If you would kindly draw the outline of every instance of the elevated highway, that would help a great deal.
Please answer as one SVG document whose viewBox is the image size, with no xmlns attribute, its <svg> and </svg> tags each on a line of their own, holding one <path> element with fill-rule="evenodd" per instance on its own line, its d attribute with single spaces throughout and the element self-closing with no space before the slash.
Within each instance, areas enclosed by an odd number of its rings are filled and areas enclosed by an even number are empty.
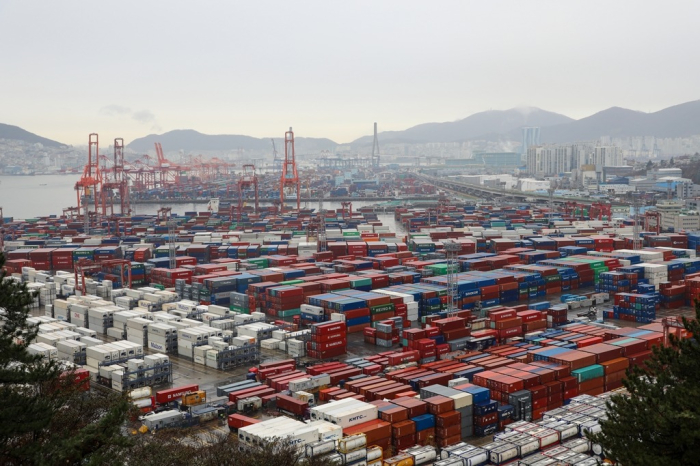
<svg viewBox="0 0 700 466">
<path fill-rule="evenodd" d="M 422 174 L 415 175 L 425 182 L 429 183 L 441 188 L 490 201 L 501 200 L 519 203 L 539 203 L 543 204 L 550 202 L 550 196 L 541 194 L 531 193 L 527 193 L 520 191 L 493 188 L 461 182 L 454 178 L 439 178 Z M 600 200 L 588 197 L 570 197 L 552 196 L 551 201 L 555 204 L 565 204 L 568 202 L 574 202 L 581 204 L 589 205 Z"/>
</svg>

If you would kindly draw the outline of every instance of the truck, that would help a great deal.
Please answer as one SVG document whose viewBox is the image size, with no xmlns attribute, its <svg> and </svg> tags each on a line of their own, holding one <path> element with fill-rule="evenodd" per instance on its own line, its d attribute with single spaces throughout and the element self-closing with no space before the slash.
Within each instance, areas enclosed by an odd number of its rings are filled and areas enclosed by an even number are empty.
<svg viewBox="0 0 700 466">
<path fill-rule="evenodd" d="M 237 432 L 241 428 L 251 425 L 256 424 L 261 421 L 241 414 L 233 414 L 228 416 L 228 425 L 231 432 Z"/>
<path fill-rule="evenodd" d="M 180 424 L 185 418 L 183 413 L 173 410 L 156 413 L 150 413 L 142 417 L 141 420 L 146 427 L 150 430 L 155 430 L 170 427 L 174 427 Z"/>
<path fill-rule="evenodd" d="M 163 390 L 156 392 L 156 402 L 159 404 L 166 404 L 180 400 L 183 395 L 189 392 L 194 392 L 199 390 L 199 386 L 197 384 L 193 384 L 174 388 Z"/>
<path fill-rule="evenodd" d="M 292 414 L 293 416 L 304 417 L 306 413 L 309 408 L 308 402 L 304 401 L 282 394 L 278 394 L 276 398 L 277 406 L 278 410 L 286 412 Z"/>
<path fill-rule="evenodd" d="M 181 402 L 181 407 L 186 408 L 192 406 L 200 405 L 201 404 L 206 403 L 206 392 L 202 390 L 188 392 L 182 395 Z"/>
</svg>

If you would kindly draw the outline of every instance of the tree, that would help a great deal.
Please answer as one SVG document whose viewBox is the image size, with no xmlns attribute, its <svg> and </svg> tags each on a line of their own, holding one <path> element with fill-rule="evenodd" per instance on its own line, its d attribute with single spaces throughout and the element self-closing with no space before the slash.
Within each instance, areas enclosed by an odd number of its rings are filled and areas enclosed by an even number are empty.
<svg viewBox="0 0 700 466">
<path fill-rule="evenodd" d="M 650 160 L 649 160 L 646 165 L 646 170 L 649 171 L 653 169 L 653 162 Z"/>
<path fill-rule="evenodd" d="M 673 157 L 671 157 L 669 161 L 669 166 L 672 167 L 675 165 L 675 162 Z"/>
<path fill-rule="evenodd" d="M 125 458 L 134 464 L 147 464 L 151 466 L 167 466 L 175 464 L 195 464 L 199 466 L 218 466 L 224 464 L 240 466 L 329 466 L 333 464 L 326 456 L 308 458 L 296 447 L 285 443 L 279 439 L 274 439 L 261 445 L 242 447 L 237 438 L 218 432 L 183 439 L 183 431 L 179 429 L 166 429 L 153 436 L 141 436 Z"/>
<path fill-rule="evenodd" d="M 49 361 L 29 354 L 27 347 L 36 337 L 38 331 L 27 323 L 34 297 L 28 290 L 26 285 L 9 278 L 4 270 L 0 274 L 0 367 L 0 462 L 3 466 L 22 465 L 100 465 L 147 464 L 151 466 L 181 464 L 211 465 L 232 464 L 243 466 L 324 466 L 332 464 L 325 458 L 305 458 L 293 447 L 279 441 L 242 451 L 236 439 L 222 434 L 202 438 L 197 431 L 185 429 L 168 429 L 155 435 L 132 436 L 128 432 L 128 420 L 138 412 L 125 396 L 107 389 L 92 389 L 88 391 L 75 380 L 74 374 L 55 361 Z M 0 271 L 5 262 L 4 256 L 0 253 Z"/>
<path fill-rule="evenodd" d="M 614 395 L 607 404 L 608 419 L 601 422 L 602 432 L 590 436 L 591 440 L 601 444 L 608 458 L 625 465 L 645 466 L 650 465 L 683 465 L 700 464 L 700 374 L 700 347 L 695 339 L 679 339 L 671 335 L 669 347 L 655 347 L 651 358 L 647 360 L 645 368 L 635 367 L 628 371 L 627 378 L 623 383 L 630 395 Z M 683 320 L 684 328 L 693 335 L 700 335 L 700 303 L 696 303 L 696 320 Z"/>
<path fill-rule="evenodd" d="M 115 393 L 93 391 L 87 392 L 76 384 L 74 376 L 57 362 L 29 354 L 27 347 L 36 337 L 38 330 L 27 323 L 31 304 L 35 298 L 28 290 L 26 285 L 9 278 L 4 270 L 0 274 L 0 306 L 3 310 L 3 325 L 0 329 L 0 424 L 0 463 L 4 465 L 23 464 L 108 464 L 112 462 L 112 453 L 115 448 L 125 446 L 129 439 L 123 436 L 121 430 L 129 410 L 128 400 Z M 0 253 L 0 268 L 5 264 L 5 257 Z"/>
</svg>

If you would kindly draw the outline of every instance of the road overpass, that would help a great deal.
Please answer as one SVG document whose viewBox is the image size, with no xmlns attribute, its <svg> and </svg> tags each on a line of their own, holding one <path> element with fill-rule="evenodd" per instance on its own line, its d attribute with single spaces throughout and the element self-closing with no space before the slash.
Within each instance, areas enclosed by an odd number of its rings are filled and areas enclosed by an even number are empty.
<svg viewBox="0 0 700 466">
<path fill-rule="evenodd" d="M 546 195 L 519 191 L 493 188 L 461 182 L 454 178 L 449 178 L 445 177 L 439 178 L 421 174 L 415 175 L 425 182 L 432 184 L 438 187 L 459 193 L 487 200 L 487 201 L 502 200 L 523 203 L 546 203 L 550 201 L 550 196 Z M 570 197 L 552 196 L 551 200 L 555 204 L 564 204 L 568 202 L 574 202 L 588 205 L 601 200 L 588 197 Z"/>
</svg>

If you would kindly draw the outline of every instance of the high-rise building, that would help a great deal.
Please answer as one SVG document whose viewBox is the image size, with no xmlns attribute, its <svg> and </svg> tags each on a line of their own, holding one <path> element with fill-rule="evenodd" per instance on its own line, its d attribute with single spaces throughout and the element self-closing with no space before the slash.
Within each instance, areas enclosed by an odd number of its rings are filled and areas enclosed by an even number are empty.
<svg viewBox="0 0 700 466">
<path fill-rule="evenodd" d="M 604 167 L 618 167 L 623 165 L 622 150 L 616 145 L 603 145 L 591 143 L 575 143 L 573 144 L 566 144 L 531 146 L 528 150 L 526 161 L 529 173 L 541 176 L 555 175 L 573 170 L 579 170 L 595 172 L 598 176 L 602 175 Z"/>
<path fill-rule="evenodd" d="M 530 146 L 528 150 L 526 163 L 528 172 L 534 175 L 543 176 L 557 175 L 571 171 L 572 167 L 572 146 L 568 145 L 548 145 L 544 146 Z"/>
<path fill-rule="evenodd" d="M 521 155 L 526 156 L 528 152 L 529 146 L 540 146 L 540 127 L 522 127 L 522 140 Z"/>
</svg>

